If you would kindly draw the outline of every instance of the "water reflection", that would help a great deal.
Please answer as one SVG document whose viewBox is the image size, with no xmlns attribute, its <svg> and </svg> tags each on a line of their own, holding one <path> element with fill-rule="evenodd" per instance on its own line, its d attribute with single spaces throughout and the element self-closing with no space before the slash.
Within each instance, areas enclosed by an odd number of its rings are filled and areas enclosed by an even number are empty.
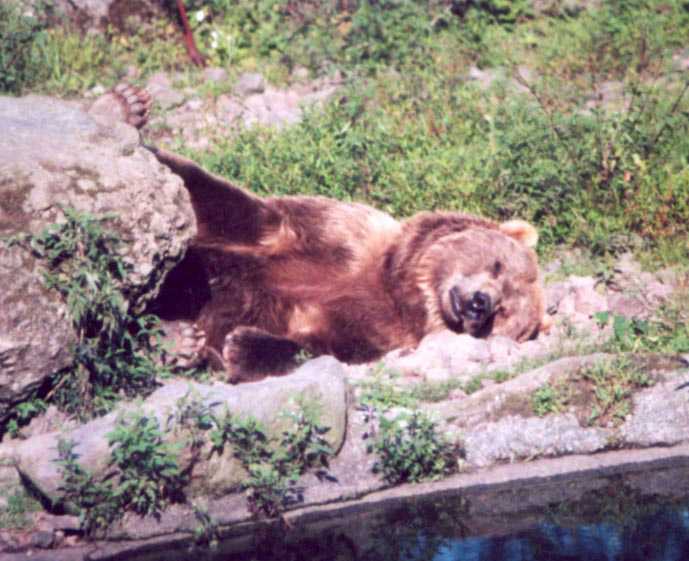
<svg viewBox="0 0 689 561">
<path fill-rule="evenodd" d="M 390 528 L 382 533 L 369 550 L 362 553 L 358 558 L 373 561 L 382 561 L 386 559 L 417 561 L 627 561 L 684 561 L 689 559 L 689 506 L 655 504 L 642 514 L 638 512 L 624 520 L 582 523 L 572 527 L 567 527 L 549 520 L 538 523 L 534 528 L 507 535 L 478 537 L 452 537 L 447 535 L 448 528 L 431 527 L 424 530 L 414 529 L 393 537 L 395 531 Z M 552 518 L 552 514 L 545 513 L 546 518 Z"/>
<path fill-rule="evenodd" d="M 408 500 L 375 512 L 365 511 L 339 519 L 314 518 L 308 526 L 280 527 L 261 531 L 241 544 L 226 542 L 215 552 L 196 550 L 191 553 L 148 555 L 138 561 L 404 561 L 689 561 L 689 487 L 689 469 L 685 468 L 637 475 L 631 484 L 619 477 L 595 478 L 530 487 L 520 486 L 447 496 L 440 500 Z M 566 497 L 576 496 L 574 500 L 562 500 Z"/>
</svg>

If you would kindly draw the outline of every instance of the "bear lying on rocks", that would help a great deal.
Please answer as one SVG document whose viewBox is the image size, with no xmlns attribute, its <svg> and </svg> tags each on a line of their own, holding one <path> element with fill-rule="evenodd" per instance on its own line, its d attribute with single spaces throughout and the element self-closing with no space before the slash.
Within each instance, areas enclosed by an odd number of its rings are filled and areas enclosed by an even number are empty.
<svg viewBox="0 0 689 561">
<path fill-rule="evenodd" d="M 197 220 L 198 232 L 190 251 L 203 269 L 209 296 L 196 317 L 198 354 L 216 367 L 225 369 L 233 383 L 286 372 L 301 349 L 315 355 L 330 354 L 345 362 L 368 362 L 395 348 L 416 346 L 425 335 L 444 328 L 482 338 L 496 333 L 521 341 L 535 337 L 544 322 L 544 300 L 534 248 L 538 236 L 533 226 L 519 220 L 500 224 L 468 214 L 445 212 L 424 212 L 402 222 L 366 205 L 310 196 L 260 198 L 205 170 L 186 158 L 158 148 L 150 148 L 160 162 L 182 177 L 189 192 Z M 124 107 L 134 107 L 137 118 L 147 114 L 148 98 L 131 87 L 118 95 Z"/>
</svg>

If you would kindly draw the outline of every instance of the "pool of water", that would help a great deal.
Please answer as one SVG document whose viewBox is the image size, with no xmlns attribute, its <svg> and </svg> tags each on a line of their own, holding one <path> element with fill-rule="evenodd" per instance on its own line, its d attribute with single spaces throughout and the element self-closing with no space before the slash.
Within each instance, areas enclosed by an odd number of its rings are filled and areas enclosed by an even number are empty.
<svg viewBox="0 0 689 561">
<path fill-rule="evenodd" d="M 195 549 L 137 557 L 137 561 L 297 561 L 397 561 L 689 561 L 689 469 L 684 467 L 637 474 L 631 476 L 591 477 L 445 494 L 436 498 L 395 500 L 390 503 L 335 516 L 314 516 L 308 523 L 265 527 L 241 538 L 224 542 L 214 551 Z"/>
</svg>

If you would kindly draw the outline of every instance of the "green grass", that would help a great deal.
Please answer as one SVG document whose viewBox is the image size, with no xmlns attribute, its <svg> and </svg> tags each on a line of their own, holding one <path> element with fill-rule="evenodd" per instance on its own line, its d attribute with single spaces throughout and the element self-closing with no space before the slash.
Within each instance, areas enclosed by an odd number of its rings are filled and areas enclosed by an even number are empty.
<svg viewBox="0 0 689 561">
<path fill-rule="evenodd" d="M 454 14 L 445 1 L 360 2 L 350 8 L 336 3 L 213 0 L 187 2 L 199 45 L 210 63 L 231 68 L 227 87 L 241 70 L 257 69 L 280 83 L 288 80 L 290 70 L 303 64 L 315 77 L 339 69 L 350 83 L 324 111 L 312 111 L 300 124 L 280 131 L 254 128 L 231 139 L 221 127 L 208 152 L 189 153 L 203 164 L 261 194 L 316 194 L 368 202 L 401 218 L 422 210 L 451 209 L 480 213 L 500 220 L 517 216 L 539 225 L 544 254 L 561 245 L 585 247 L 599 257 L 631 250 L 661 264 L 689 263 L 689 248 L 683 241 L 689 233 L 689 99 L 687 78 L 671 70 L 672 56 L 689 41 L 689 8 L 684 0 L 610 0 L 598 9 L 536 17 L 527 2 L 454 2 Z M 142 81 L 155 71 L 183 70 L 183 81 L 208 97 L 220 94 L 217 87 L 202 87 L 199 71 L 190 68 L 172 19 L 160 18 L 125 33 L 110 29 L 101 34 L 83 35 L 70 28 L 49 28 L 3 7 L 0 17 L 10 31 L 0 43 L 0 62 L 5 72 L 4 91 L 37 91 L 60 95 L 78 95 L 98 83 L 108 86 L 119 80 L 130 63 L 139 66 Z M 463 78 L 472 63 L 504 77 L 486 91 Z M 587 106 L 594 90 L 610 84 L 624 92 L 603 109 Z"/>
<path fill-rule="evenodd" d="M 41 510 L 41 504 L 23 490 L 17 489 L 10 492 L 6 491 L 0 491 L 0 496 L 2 496 L 6 502 L 5 506 L 0 508 L 0 529 L 18 529 L 25 528 L 29 523 L 30 514 Z"/>
<path fill-rule="evenodd" d="M 542 18 L 508 27 L 483 22 L 482 39 L 491 38 L 490 52 L 482 54 L 511 81 L 518 64 L 528 63 L 534 70 L 523 95 L 511 94 L 504 81 L 484 92 L 461 79 L 462 69 L 477 59 L 481 43 L 453 24 L 440 31 L 425 32 L 410 39 L 416 59 L 401 49 L 394 59 L 379 58 L 356 62 L 354 57 L 340 63 L 353 77 L 353 85 L 323 112 L 312 112 L 297 126 L 281 131 L 255 128 L 229 140 L 222 132 L 208 152 L 190 154 L 208 167 L 263 194 L 309 193 L 368 202 L 401 218 L 429 208 L 466 210 L 502 219 L 519 216 L 540 226 L 543 252 L 562 244 L 585 246 L 598 255 L 660 247 L 687 235 L 689 182 L 686 156 L 689 152 L 686 85 L 676 78 L 668 82 L 666 71 L 673 51 L 687 38 L 687 30 L 677 23 L 689 20 L 685 7 L 678 4 L 613 6 L 573 18 Z M 606 111 L 585 108 L 587 91 L 616 79 L 628 96 Z M 689 250 L 676 243 L 674 259 L 687 261 Z M 364 69 L 373 77 L 362 80 Z M 634 24 L 646 18 L 641 30 Z"/>
</svg>

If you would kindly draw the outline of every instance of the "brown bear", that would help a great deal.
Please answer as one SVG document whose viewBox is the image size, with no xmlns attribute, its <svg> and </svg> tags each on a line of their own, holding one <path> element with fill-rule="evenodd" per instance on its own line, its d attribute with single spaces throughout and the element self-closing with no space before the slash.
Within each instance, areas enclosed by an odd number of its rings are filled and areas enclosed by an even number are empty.
<svg viewBox="0 0 689 561">
<path fill-rule="evenodd" d="M 446 328 L 480 337 L 500 333 L 521 342 L 536 335 L 543 322 L 544 306 L 536 256 L 532 248 L 538 238 L 534 227 L 518 220 L 501 224 L 466 214 L 443 212 L 423 212 L 401 223 L 366 205 L 306 196 L 260 198 L 204 170 L 190 160 L 160 149 L 150 148 L 159 160 L 184 179 L 197 219 L 198 233 L 191 249 L 201 263 L 208 280 L 209 296 L 196 322 L 206 337 L 203 352 L 215 364 L 225 368 L 233 382 L 284 372 L 301 348 L 315 355 L 330 354 L 345 362 L 372 361 L 391 349 L 416 346 L 427 333 Z"/>
<path fill-rule="evenodd" d="M 205 284 L 206 293 L 195 320 L 201 334 L 197 351 L 215 366 L 226 369 L 233 383 L 285 372 L 301 348 L 315 355 L 330 354 L 345 362 L 372 361 L 392 349 L 416 346 L 425 335 L 443 328 L 480 337 L 499 334 L 521 341 L 534 337 L 544 325 L 544 301 L 535 251 L 537 231 L 526 222 L 512 221 L 502 224 L 467 214 L 444 212 L 424 212 L 402 222 L 366 205 L 308 196 L 260 198 L 205 170 L 187 159 L 158 148 L 150 148 L 158 160 L 180 176 L 189 192 L 197 220 L 198 233 L 188 253 L 199 269 L 193 282 Z M 138 127 L 145 122 L 151 101 L 147 94 L 129 86 L 110 94 L 132 117 Z M 184 306 L 184 293 L 177 293 L 175 305 Z"/>
</svg>

